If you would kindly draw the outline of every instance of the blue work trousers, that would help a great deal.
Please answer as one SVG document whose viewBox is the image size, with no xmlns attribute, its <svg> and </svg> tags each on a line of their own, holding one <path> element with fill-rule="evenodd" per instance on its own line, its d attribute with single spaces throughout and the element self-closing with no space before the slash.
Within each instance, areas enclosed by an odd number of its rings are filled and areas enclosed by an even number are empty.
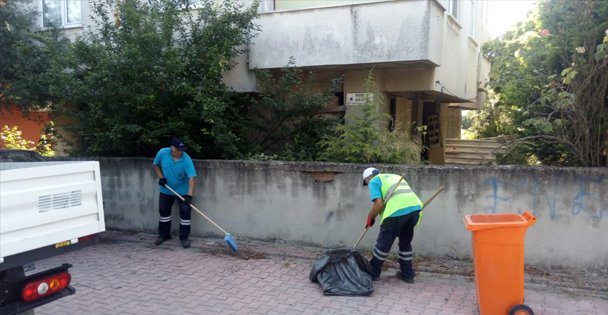
<svg viewBox="0 0 608 315">
<path fill-rule="evenodd" d="M 170 237 L 171 225 L 171 219 L 172 207 L 176 199 L 177 199 L 180 211 L 180 231 L 179 236 L 181 240 L 188 239 L 191 228 L 191 207 L 186 205 L 182 200 L 177 198 L 173 195 L 171 195 L 160 193 L 159 202 L 159 221 L 158 232 L 160 237 Z"/>
<path fill-rule="evenodd" d="M 386 218 L 381 224 L 379 233 L 370 264 L 373 279 L 380 276 L 384 262 L 388 256 L 391 248 L 394 242 L 395 238 L 399 238 L 399 251 L 398 260 L 401 273 L 403 277 L 412 279 L 416 276 L 412 266 L 413 253 L 411 244 L 414 234 L 414 228 L 419 221 L 420 210 L 402 216 Z"/>
</svg>

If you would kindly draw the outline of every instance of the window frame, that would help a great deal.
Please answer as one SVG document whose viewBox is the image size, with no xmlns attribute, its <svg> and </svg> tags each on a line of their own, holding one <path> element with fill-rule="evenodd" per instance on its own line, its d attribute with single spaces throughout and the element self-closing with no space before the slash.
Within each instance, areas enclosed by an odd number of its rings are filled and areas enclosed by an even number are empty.
<svg viewBox="0 0 608 315">
<path fill-rule="evenodd" d="M 477 35 L 477 19 L 478 15 L 477 14 L 477 4 L 478 4 L 476 0 L 471 0 L 470 6 L 471 4 L 470 13 L 471 11 L 469 25 L 470 31 L 469 29 L 469 34 L 471 38 L 475 39 Z"/>
<path fill-rule="evenodd" d="M 89 3 L 87 1 L 77 0 L 80 5 L 79 10 L 79 21 L 70 23 L 68 20 L 68 5 L 70 0 L 39 0 L 41 16 L 40 14 L 40 24 L 43 29 L 47 29 L 54 26 L 63 29 L 83 27 L 83 18 L 82 14 L 83 10 L 83 4 Z M 45 25 L 45 1 L 53 1 L 60 4 L 60 15 L 61 21 L 59 25 Z"/>
<path fill-rule="evenodd" d="M 458 2 L 460 1 L 458 0 L 448 0 L 448 13 L 456 19 L 458 20 L 459 18 L 459 11 L 460 7 Z"/>
</svg>

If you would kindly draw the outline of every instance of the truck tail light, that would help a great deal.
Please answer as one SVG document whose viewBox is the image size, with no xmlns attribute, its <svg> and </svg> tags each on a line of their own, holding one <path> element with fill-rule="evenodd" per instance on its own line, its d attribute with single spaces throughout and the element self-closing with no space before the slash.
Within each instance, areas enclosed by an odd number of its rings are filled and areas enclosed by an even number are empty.
<svg viewBox="0 0 608 315">
<path fill-rule="evenodd" d="M 42 279 L 35 280 L 30 282 L 26 283 L 22 291 L 21 296 L 24 301 L 28 302 L 53 294 L 67 288 L 71 281 L 71 275 L 66 271 L 64 271 L 59 273 L 48 276 Z"/>
<path fill-rule="evenodd" d="M 89 235 L 81 237 L 78 238 L 78 241 L 85 241 L 93 239 L 95 239 L 96 235 L 97 234 L 93 234 Z"/>
</svg>

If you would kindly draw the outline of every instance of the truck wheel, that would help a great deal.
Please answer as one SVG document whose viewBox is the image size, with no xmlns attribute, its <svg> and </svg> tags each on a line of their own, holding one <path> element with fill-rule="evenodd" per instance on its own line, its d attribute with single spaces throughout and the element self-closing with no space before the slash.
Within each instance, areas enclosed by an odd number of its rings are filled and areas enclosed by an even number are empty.
<svg viewBox="0 0 608 315">
<path fill-rule="evenodd" d="M 526 305 L 522 304 L 519 304 L 512 307 L 509 313 L 509 315 L 534 315 L 534 313 L 531 308 Z"/>
</svg>

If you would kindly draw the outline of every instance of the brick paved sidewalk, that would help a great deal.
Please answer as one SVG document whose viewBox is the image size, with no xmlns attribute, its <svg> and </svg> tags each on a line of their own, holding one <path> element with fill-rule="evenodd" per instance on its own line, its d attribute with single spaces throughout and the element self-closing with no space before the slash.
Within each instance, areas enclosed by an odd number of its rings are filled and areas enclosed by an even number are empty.
<svg viewBox="0 0 608 315">
<path fill-rule="evenodd" d="M 76 294 L 36 309 L 37 314 L 210 314 L 367 314 L 371 313 L 394 314 L 478 314 L 474 282 L 468 277 L 420 272 L 415 284 L 408 284 L 396 279 L 393 270 L 385 271 L 380 281 L 374 283 L 374 293 L 368 297 L 324 297 L 319 285 L 308 280 L 311 264 L 321 255 L 324 249 L 310 246 L 256 241 L 239 241 L 241 256 L 231 255 L 221 239 L 193 239 L 191 248 L 183 249 L 175 238 L 160 246 L 152 245 L 155 235 L 106 232 L 99 244 L 85 249 L 45 260 L 36 264 L 39 270 L 66 262 L 72 263 L 73 286 L 77 289 Z M 596 292 L 576 291 L 560 292 L 559 288 L 526 284 L 526 304 L 532 307 L 536 314 L 586 314 L 608 314 L 608 297 Z"/>
</svg>

